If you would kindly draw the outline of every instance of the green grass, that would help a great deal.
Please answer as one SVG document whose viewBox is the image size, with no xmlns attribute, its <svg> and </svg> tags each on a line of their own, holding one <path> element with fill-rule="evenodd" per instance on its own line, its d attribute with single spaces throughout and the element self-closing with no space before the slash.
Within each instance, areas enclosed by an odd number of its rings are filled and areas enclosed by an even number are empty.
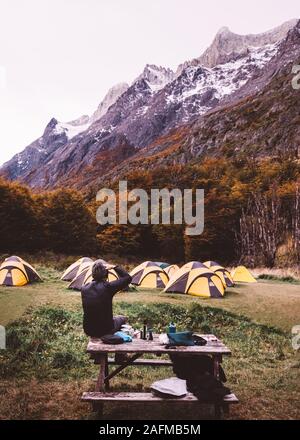
<svg viewBox="0 0 300 440">
<path fill-rule="evenodd" d="M 275 326 L 290 332 L 292 327 L 300 324 L 300 288 L 296 284 L 262 280 L 256 284 L 238 284 L 232 289 L 228 289 L 225 297 L 221 300 L 210 299 L 204 300 L 186 295 L 166 294 L 158 290 L 139 289 L 135 292 L 121 293 L 116 296 L 115 301 L 140 302 L 147 304 L 154 302 L 187 305 L 193 303 L 219 308 L 246 316 L 258 323 Z M 74 310 L 81 305 L 80 292 L 68 290 L 67 283 L 60 281 L 61 271 L 50 267 L 35 265 L 45 282 L 29 285 L 19 288 L 0 287 L 0 325 L 6 325 L 10 322 L 19 318 L 31 307 L 37 308 L 45 305 L 50 306 L 60 306 L 67 310 Z"/>
<path fill-rule="evenodd" d="M 257 323 L 270 325 L 284 330 L 290 332 L 293 326 L 298 325 L 300 321 L 300 290 L 299 286 L 292 284 L 264 281 L 254 284 L 238 284 L 233 289 L 228 289 L 224 298 L 220 300 L 210 299 L 205 300 L 187 295 L 169 294 L 164 293 L 157 290 L 141 290 L 137 292 L 122 293 L 117 296 L 116 301 L 142 302 L 146 305 L 155 302 L 173 304 L 180 304 L 188 306 L 190 304 L 200 304 L 204 307 L 216 307 L 240 315 L 244 315 Z"/>
<path fill-rule="evenodd" d="M 30 312 L 21 319 L 9 325 L 7 329 L 8 350 L 0 354 L 0 372 L 5 399 L 0 403 L 1 413 L 11 418 L 35 418 L 35 411 L 43 417 L 88 418 L 92 415 L 88 406 L 78 404 L 80 393 L 93 387 L 92 378 L 96 377 L 97 369 L 87 358 L 85 351 L 87 340 L 81 329 L 82 315 L 81 310 L 69 311 L 59 308 L 44 307 Z M 217 334 L 232 350 L 234 355 L 223 363 L 228 376 L 228 384 L 242 399 L 241 405 L 234 410 L 233 416 L 237 418 L 297 418 L 300 414 L 298 395 L 299 391 L 299 360 L 291 348 L 289 335 L 283 331 L 270 326 L 253 323 L 250 319 L 219 309 L 193 304 L 187 306 L 152 303 L 146 306 L 142 303 L 118 302 L 116 312 L 126 313 L 131 323 L 138 328 L 151 315 L 151 325 L 158 331 L 162 331 L 172 318 L 179 323 L 182 329 L 187 328 L 200 332 Z M 132 367 L 126 370 L 112 382 L 113 390 L 148 390 L 153 381 L 172 374 L 169 369 L 136 368 Z M 42 404 L 45 394 L 50 393 L 49 399 L 56 399 L 56 410 L 51 412 L 48 407 Z M 107 406 L 105 415 L 108 419 L 120 416 L 119 407 Z M 49 387 L 55 389 L 55 385 L 66 393 L 61 400 L 49 391 Z M 144 408 L 143 415 L 150 419 L 154 416 L 151 408 Z M 122 418 L 140 416 L 130 408 Z M 67 412 L 64 403 L 67 398 L 75 402 Z M 23 397 L 22 405 L 26 407 L 26 414 L 19 406 L 20 393 Z M 70 385 L 75 383 L 79 394 L 74 395 L 74 390 Z M 167 407 L 160 417 L 167 417 Z M 31 400 L 32 392 L 40 396 Z M 11 396 L 12 383 L 15 387 L 15 393 Z M 259 410 L 260 406 L 267 401 L 268 405 Z M 281 396 L 280 402 L 276 401 L 279 392 Z M 200 416 L 192 412 L 191 417 Z M 176 412 L 176 418 L 180 418 L 180 414 Z"/>
<path fill-rule="evenodd" d="M 6 325 L 10 322 L 17 319 L 23 315 L 29 307 L 34 307 L 34 308 L 45 305 L 49 306 L 54 305 L 59 305 L 67 309 L 71 309 L 80 304 L 80 293 L 73 291 L 67 289 L 67 283 L 65 283 L 60 280 L 61 272 L 52 268 L 37 265 L 36 267 L 44 282 L 40 283 L 30 284 L 20 288 L 0 287 L 0 325 Z"/>
<path fill-rule="evenodd" d="M 259 281 L 260 280 L 275 281 L 277 281 L 281 283 L 290 283 L 300 285 L 300 281 L 297 279 L 291 276 L 282 276 L 280 277 L 275 275 L 267 274 L 262 274 L 258 276 Z"/>
<path fill-rule="evenodd" d="M 244 419 L 277 418 L 300 419 L 299 380 L 300 356 L 291 347 L 291 328 L 300 322 L 300 297 L 299 286 L 293 284 L 273 282 L 268 280 L 254 285 L 239 285 L 229 291 L 224 300 L 203 300 L 183 295 L 165 294 L 155 290 L 146 290 L 117 294 L 115 302 L 115 313 L 123 313 L 127 315 L 131 324 L 139 329 L 145 320 L 157 331 L 163 331 L 171 320 L 175 321 L 179 329 L 190 329 L 205 333 L 213 333 L 224 341 L 232 350 L 232 357 L 224 360 L 224 367 L 228 376 L 228 384 L 241 400 L 240 404 L 232 409 L 232 418 Z M 50 267 L 41 266 L 39 270 L 46 282 L 19 288 L 0 288 L 0 323 L 7 325 L 8 350 L 0 352 L 0 393 L 5 397 L 0 400 L 0 418 L 21 419 L 62 418 L 89 418 L 93 417 L 89 406 L 80 402 L 81 392 L 93 389 L 97 368 L 85 354 L 87 339 L 82 331 L 82 317 L 80 293 L 67 290 L 65 284 L 59 280 L 60 272 Z M 147 406 L 131 408 L 107 404 L 105 411 L 106 418 L 182 419 L 188 417 L 196 419 L 201 416 L 197 411 L 185 412 L 170 410 L 163 405 L 159 409 Z M 112 390 L 147 390 L 154 380 L 172 375 L 172 370 L 165 368 L 159 369 L 130 367 L 112 381 Z"/>
<path fill-rule="evenodd" d="M 60 377 L 69 380 L 77 377 L 83 377 L 90 372 L 89 364 L 85 362 L 85 350 L 87 339 L 82 332 L 82 311 L 72 312 L 59 308 L 52 308 L 44 307 L 28 313 L 21 319 L 7 326 L 7 342 L 8 350 L 2 352 L 0 368 L 1 377 L 29 377 L 33 374 L 40 379 L 51 379 Z M 179 323 L 178 330 L 190 329 L 208 334 L 217 334 L 222 338 L 228 338 L 234 341 L 237 337 L 245 341 L 249 338 L 255 353 L 260 345 L 260 341 L 269 341 L 273 346 L 273 353 L 274 357 L 282 355 L 281 344 L 287 335 L 281 330 L 268 326 L 255 324 L 247 318 L 214 308 L 208 307 L 203 308 L 200 304 L 191 304 L 187 308 L 178 305 L 158 304 L 145 305 L 141 303 L 132 304 L 125 302 L 120 302 L 115 309 L 116 313 L 124 313 L 135 328 L 141 328 L 145 321 L 157 332 L 163 332 L 168 324 L 172 320 Z"/>
</svg>

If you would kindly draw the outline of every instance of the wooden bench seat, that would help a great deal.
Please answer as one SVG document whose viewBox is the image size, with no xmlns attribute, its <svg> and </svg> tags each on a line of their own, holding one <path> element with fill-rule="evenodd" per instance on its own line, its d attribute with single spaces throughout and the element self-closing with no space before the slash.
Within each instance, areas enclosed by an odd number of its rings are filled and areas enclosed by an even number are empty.
<svg viewBox="0 0 300 440">
<path fill-rule="evenodd" d="M 149 403 L 154 402 L 174 402 L 178 403 L 195 402 L 202 403 L 191 393 L 189 393 L 185 396 L 181 398 L 163 398 L 155 395 L 151 393 L 133 392 L 109 392 L 105 393 L 101 392 L 84 392 L 82 396 L 81 400 L 87 402 L 124 402 L 128 401 L 145 402 Z M 237 398 L 233 393 L 224 397 L 223 404 L 236 404 L 239 402 Z"/>
<path fill-rule="evenodd" d="M 142 359 L 138 359 L 133 362 L 132 365 L 145 366 L 154 366 L 152 367 L 159 366 L 163 366 L 170 367 L 173 365 L 171 361 L 170 360 L 158 359 L 152 359 L 140 358 Z M 122 365 L 122 363 L 118 362 L 116 362 L 114 358 L 108 358 L 108 364 L 111 365 Z"/>
</svg>

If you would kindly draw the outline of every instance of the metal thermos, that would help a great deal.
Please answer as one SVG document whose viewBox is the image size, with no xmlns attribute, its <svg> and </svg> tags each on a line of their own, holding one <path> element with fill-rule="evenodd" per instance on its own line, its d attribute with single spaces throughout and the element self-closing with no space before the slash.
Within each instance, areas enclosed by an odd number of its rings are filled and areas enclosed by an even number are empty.
<svg viewBox="0 0 300 440">
<path fill-rule="evenodd" d="M 148 325 L 144 324 L 143 329 L 143 339 L 146 340 L 147 338 L 147 326 Z"/>
<path fill-rule="evenodd" d="M 154 330 L 150 329 L 148 331 L 148 339 L 149 341 L 153 341 L 153 331 Z"/>
</svg>

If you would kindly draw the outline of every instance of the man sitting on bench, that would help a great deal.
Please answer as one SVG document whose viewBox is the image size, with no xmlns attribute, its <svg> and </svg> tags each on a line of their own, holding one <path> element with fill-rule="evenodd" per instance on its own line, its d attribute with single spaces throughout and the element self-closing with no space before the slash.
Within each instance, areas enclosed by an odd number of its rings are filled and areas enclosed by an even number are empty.
<svg viewBox="0 0 300 440">
<path fill-rule="evenodd" d="M 94 264 L 92 270 L 92 282 L 84 286 L 81 291 L 83 310 L 84 314 L 83 319 L 83 328 L 85 333 L 89 336 L 95 338 L 100 338 L 105 335 L 112 334 L 120 330 L 122 325 L 126 323 L 127 318 L 123 316 L 119 316 L 113 317 L 113 305 L 112 307 L 113 296 L 118 292 L 128 287 L 132 279 L 130 275 L 123 269 L 117 266 L 104 265 L 102 261 L 97 260 Z M 108 269 L 113 268 L 120 278 L 116 280 L 108 283 Z"/>
</svg>

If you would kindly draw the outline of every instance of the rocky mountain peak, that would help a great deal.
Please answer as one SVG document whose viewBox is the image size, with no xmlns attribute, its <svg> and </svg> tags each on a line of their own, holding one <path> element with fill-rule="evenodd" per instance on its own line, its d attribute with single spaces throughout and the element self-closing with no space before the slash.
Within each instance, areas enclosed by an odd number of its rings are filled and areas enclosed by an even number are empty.
<svg viewBox="0 0 300 440">
<path fill-rule="evenodd" d="M 51 130 L 56 127 L 56 126 L 58 122 L 58 120 L 57 119 L 53 117 L 49 122 L 46 127 L 45 130 L 45 131 L 47 130 Z"/>
<path fill-rule="evenodd" d="M 297 25 L 298 19 L 292 19 L 273 29 L 263 33 L 257 34 L 241 35 L 234 33 L 227 27 L 222 27 L 217 33 L 212 43 L 201 56 L 185 63 L 180 65 L 176 73 L 178 77 L 184 69 L 189 66 L 195 66 L 200 65 L 211 68 L 221 64 L 227 63 L 247 54 L 249 49 L 274 44 L 286 38 L 289 31 Z"/>
<path fill-rule="evenodd" d="M 91 115 L 90 122 L 92 123 L 98 120 L 104 115 L 105 115 L 108 110 L 117 100 L 129 87 L 129 86 L 126 82 L 117 84 L 111 88 L 110 88 L 108 92 L 105 96 L 103 100 L 99 105 L 97 109 L 92 116 Z"/>
<path fill-rule="evenodd" d="M 58 134 L 57 132 L 57 128 L 59 124 L 58 120 L 57 119 L 53 117 L 49 122 L 46 127 L 42 136 L 42 138 L 45 138 L 52 137 Z"/>
<path fill-rule="evenodd" d="M 285 44 L 289 44 L 291 42 L 295 42 L 299 43 L 300 31 L 300 20 L 297 20 L 296 24 L 288 31 L 287 37 L 285 43 Z"/>
<path fill-rule="evenodd" d="M 230 29 L 226 26 L 222 26 L 224 27 L 221 27 L 217 33 L 217 37 L 219 35 L 225 35 L 231 33 Z"/>
<path fill-rule="evenodd" d="M 166 86 L 170 82 L 174 79 L 175 74 L 171 69 L 159 66 L 152 64 L 147 64 L 144 69 L 141 75 L 137 79 L 136 81 L 142 80 L 146 81 L 148 85 L 153 91 L 157 91 Z"/>
</svg>

